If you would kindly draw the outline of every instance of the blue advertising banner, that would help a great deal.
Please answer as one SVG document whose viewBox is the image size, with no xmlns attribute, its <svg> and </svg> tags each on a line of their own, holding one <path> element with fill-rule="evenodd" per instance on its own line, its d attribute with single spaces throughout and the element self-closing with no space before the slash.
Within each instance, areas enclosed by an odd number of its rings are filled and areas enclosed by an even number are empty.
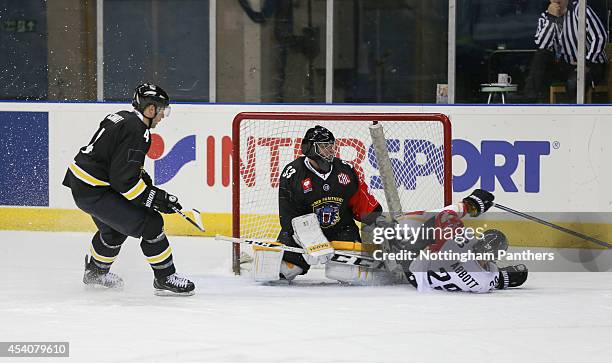
<svg viewBox="0 0 612 363">
<path fill-rule="evenodd" d="M 0 205 L 21 206 L 49 206 L 49 135 L 48 112 L 0 112 Z"/>
</svg>

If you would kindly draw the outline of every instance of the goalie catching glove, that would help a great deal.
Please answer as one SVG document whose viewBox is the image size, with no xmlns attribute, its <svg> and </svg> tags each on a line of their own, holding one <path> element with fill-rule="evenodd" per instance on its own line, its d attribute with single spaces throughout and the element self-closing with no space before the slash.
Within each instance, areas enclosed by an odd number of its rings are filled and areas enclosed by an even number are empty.
<svg viewBox="0 0 612 363">
<path fill-rule="evenodd" d="M 465 198 L 463 200 L 465 206 L 468 214 L 472 217 L 477 217 L 485 212 L 493 206 L 494 196 L 487 191 L 481 189 L 477 189 L 472 192 L 472 194 Z"/>
<path fill-rule="evenodd" d="M 145 191 L 145 196 L 146 196 L 143 200 L 143 205 L 148 208 L 162 213 L 170 214 L 175 213 L 174 207 L 175 208 L 181 211 L 182 207 L 178 202 L 178 198 L 177 197 L 166 192 L 165 191 L 154 186 L 149 186 Z"/>
<path fill-rule="evenodd" d="M 293 218 L 292 223 L 294 234 L 293 239 L 308 252 L 303 254 L 304 259 L 309 265 L 324 264 L 331 260 L 334 254 L 334 249 L 323 233 L 316 215 L 313 213 Z"/>
</svg>

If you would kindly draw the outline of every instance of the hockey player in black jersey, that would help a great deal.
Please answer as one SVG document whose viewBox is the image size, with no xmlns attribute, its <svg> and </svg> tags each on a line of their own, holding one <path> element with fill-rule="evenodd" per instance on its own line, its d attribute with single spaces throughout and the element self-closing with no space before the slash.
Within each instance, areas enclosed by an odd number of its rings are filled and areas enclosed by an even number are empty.
<svg viewBox="0 0 612 363">
<path fill-rule="evenodd" d="M 303 155 L 285 166 L 280 176 L 279 187 L 279 213 L 281 230 L 277 241 L 288 246 L 309 248 L 296 241 L 294 226 L 299 217 L 314 214 L 326 241 L 338 241 L 361 242 L 360 232 L 354 220 L 367 224 L 373 223 L 382 211 L 380 204 L 370 193 L 363 179 L 350 164 L 336 157 L 336 147 L 334 134 L 324 127 L 318 125 L 308 130 L 302 140 L 301 149 Z M 306 254 L 302 255 L 285 251 L 282 257 L 282 263 L 279 256 L 255 248 L 255 280 L 260 281 L 271 281 L 280 277 L 289 280 L 307 272 L 311 265 L 327 262 L 334 253 L 326 253 L 323 249 L 319 258 Z"/>
<path fill-rule="evenodd" d="M 163 89 L 149 82 L 136 87 L 132 104 L 134 109 L 130 111 L 120 111 L 105 117 L 88 145 L 82 147 L 68 168 L 63 184 L 71 189 L 76 205 L 91 216 L 98 229 L 93 238 L 85 262 L 84 283 L 109 287 L 120 287 L 124 284 L 121 278 L 109 270 L 127 236 L 141 239 L 140 246 L 154 273 L 154 287 L 156 295 L 193 295 L 195 286 L 186 278 L 176 274 L 171 249 L 163 228 L 163 219 L 160 213 L 174 213 L 182 208 L 176 197 L 154 186 L 150 177 L 143 169 L 145 158 L 151 144 L 150 130 L 170 114 L 169 97 Z"/>
</svg>

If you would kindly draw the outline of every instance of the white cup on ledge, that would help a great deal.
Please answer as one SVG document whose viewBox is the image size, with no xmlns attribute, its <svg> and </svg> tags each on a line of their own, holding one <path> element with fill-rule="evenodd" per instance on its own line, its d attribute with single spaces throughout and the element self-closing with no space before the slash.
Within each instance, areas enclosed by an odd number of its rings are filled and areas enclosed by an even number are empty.
<svg viewBox="0 0 612 363">
<path fill-rule="evenodd" d="M 508 85 L 512 83 L 512 78 L 509 74 L 501 73 L 499 74 L 498 75 L 498 79 L 497 83 L 499 84 Z"/>
</svg>

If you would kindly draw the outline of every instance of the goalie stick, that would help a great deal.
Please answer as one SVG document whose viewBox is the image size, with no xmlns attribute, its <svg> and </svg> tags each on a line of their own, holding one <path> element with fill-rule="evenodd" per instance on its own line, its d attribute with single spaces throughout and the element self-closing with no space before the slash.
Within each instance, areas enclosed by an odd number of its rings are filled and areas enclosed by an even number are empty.
<svg viewBox="0 0 612 363">
<path fill-rule="evenodd" d="M 566 228 L 524 213 L 515 210 L 500 204 L 496 203 L 492 205 L 497 208 L 516 215 L 524 218 L 544 225 L 560 231 L 574 236 L 594 243 L 607 248 L 612 249 L 612 244 L 602 241 L 593 237 L 589 236 L 583 234 Z"/>
<path fill-rule="evenodd" d="M 335 251 L 331 261 L 338 263 L 377 269 L 383 268 L 383 261 L 377 260 L 370 256 L 363 256 L 340 251 Z M 298 253 L 302 254 L 307 252 L 304 249 L 295 247 L 288 246 L 274 242 L 259 241 L 250 239 L 230 237 L 220 235 L 216 235 L 215 239 L 235 243 L 246 244 L 290 252 Z"/>
</svg>

